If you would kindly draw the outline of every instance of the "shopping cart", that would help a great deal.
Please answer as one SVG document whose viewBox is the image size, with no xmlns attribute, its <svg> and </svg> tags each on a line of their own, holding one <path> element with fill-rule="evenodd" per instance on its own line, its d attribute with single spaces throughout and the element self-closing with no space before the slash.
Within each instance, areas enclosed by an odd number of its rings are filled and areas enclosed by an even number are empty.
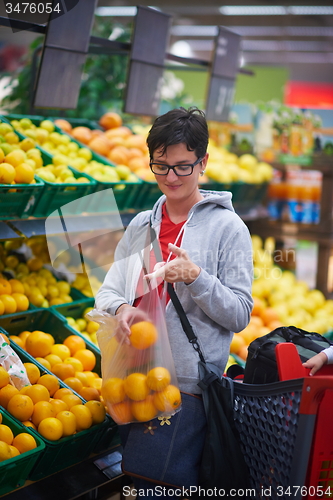
<svg viewBox="0 0 333 500">
<path fill-rule="evenodd" d="M 289 342 L 276 346 L 276 355 L 280 381 L 275 383 L 258 385 L 234 382 L 234 412 L 236 424 L 240 434 L 241 444 L 250 475 L 252 489 L 246 492 L 238 492 L 236 498 L 275 500 L 305 499 L 309 500 L 333 498 L 333 366 L 325 366 L 314 376 L 308 376 L 309 370 L 302 366 L 296 347 Z"/>
</svg>

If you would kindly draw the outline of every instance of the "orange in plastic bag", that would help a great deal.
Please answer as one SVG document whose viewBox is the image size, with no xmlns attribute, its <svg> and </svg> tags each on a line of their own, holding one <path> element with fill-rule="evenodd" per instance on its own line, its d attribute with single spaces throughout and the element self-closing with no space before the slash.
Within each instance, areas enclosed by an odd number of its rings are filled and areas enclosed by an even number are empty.
<svg viewBox="0 0 333 500">
<path fill-rule="evenodd" d="M 137 309 L 141 311 L 144 319 L 130 325 L 131 334 L 128 342 L 127 337 L 118 338 L 115 332 L 117 325 L 117 317 L 112 316 L 106 312 L 95 309 L 86 314 L 90 319 L 100 324 L 97 334 L 98 343 L 101 351 L 102 385 L 102 395 L 110 414 L 116 423 L 123 424 L 149 421 L 156 417 L 170 417 L 181 409 L 181 394 L 179 388 L 173 359 L 169 342 L 165 318 L 165 290 L 160 298 L 156 280 L 151 280 L 148 293 L 144 294 Z"/>
</svg>

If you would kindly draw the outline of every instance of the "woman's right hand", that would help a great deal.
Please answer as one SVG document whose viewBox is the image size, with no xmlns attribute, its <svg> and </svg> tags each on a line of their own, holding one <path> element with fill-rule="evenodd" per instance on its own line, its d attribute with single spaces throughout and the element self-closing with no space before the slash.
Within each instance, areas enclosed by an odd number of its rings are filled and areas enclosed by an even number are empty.
<svg viewBox="0 0 333 500">
<path fill-rule="evenodd" d="M 116 310 L 117 326 L 115 332 L 116 337 L 119 343 L 124 339 L 124 342 L 129 345 L 130 345 L 129 337 L 131 333 L 130 326 L 135 323 L 148 320 L 147 314 L 139 309 L 129 305 L 130 304 L 123 304 Z"/>
</svg>

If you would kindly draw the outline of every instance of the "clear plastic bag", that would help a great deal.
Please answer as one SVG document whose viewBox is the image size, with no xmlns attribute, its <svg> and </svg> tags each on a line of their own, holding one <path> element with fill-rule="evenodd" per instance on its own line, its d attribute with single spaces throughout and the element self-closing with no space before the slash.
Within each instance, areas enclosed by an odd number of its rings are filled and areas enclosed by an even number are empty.
<svg viewBox="0 0 333 500">
<path fill-rule="evenodd" d="M 114 421 L 119 424 L 126 424 L 132 422 L 144 422 L 149 421 L 156 417 L 165 418 L 172 416 L 181 409 L 181 397 L 168 336 L 165 318 L 165 289 L 161 299 L 156 283 L 151 282 L 150 291 L 143 296 L 137 308 L 146 315 L 148 321 L 140 321 L 130 325 L 131 333 L 129 337 L 130 345 L 126 341 L 126 337 L 119 338 L 116 334 L 117 318 L 104 311 L 92 310 L 87 315 L 90 319 L 100 324 L 97 334 L 98 343 L 101 351 L 102 383 L 102 396 Z"/>
<path fill-rule="evenodd" d="M 14 386 L 19 390 L 26 386 L 31 385 L 24 365 L 19 357 L 13 350 L 2 335 L 0 334 L 0 364 L 8 373 L 10 377 L 10 383 Z"/>
</svg>

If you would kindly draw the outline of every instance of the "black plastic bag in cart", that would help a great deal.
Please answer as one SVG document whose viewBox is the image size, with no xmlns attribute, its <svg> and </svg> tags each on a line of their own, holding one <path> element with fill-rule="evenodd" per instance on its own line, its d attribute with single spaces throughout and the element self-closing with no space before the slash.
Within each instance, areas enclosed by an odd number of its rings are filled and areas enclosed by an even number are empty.
<svg viewBox="0 0 333 500">
<path fill-rule="evenodd" d="M 234 402 L 233 389 L 234 382 L 230 378 L 220 376 L 218 368 L 214 364 L 199 361 L 199 373 L 200 379 L 199 386 L 203 392 L 203 400 L 207 421 L 207 430 L 199 477 L 199 485 L 206 490 L 213 488 L 225 490 L 226 496 L 230 496 L 230 491 L 251 488 L 249 473 L 240 444 L 239 434 L 234 421 L 233 406 Z"/>
</svg>

